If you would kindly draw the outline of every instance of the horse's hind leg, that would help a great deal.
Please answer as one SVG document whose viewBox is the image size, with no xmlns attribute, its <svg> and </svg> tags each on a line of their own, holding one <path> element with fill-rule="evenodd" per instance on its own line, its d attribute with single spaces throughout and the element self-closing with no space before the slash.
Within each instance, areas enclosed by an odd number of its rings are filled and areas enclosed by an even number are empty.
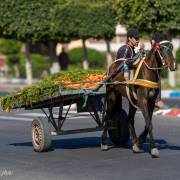
<svg viewBox="0 0 180 180">
<path fill-rule="evenodd" d="M 106 116 L 105 118 L 105 122 L 103 131 L 101 139 L 101 150 L 105 151 L 108 150 L 107 136 L 108 127 L 107 120 L 108 120 Z"/>
<path fill-rule="evenodd" d="M 108 90 L 107 88 L 107 98 L 106 96 L 107 103 L 106 101 L 107 105 L 106 114 L 104 118 L 105 118 L 104 121 L 104 127 L 101 139 L 101 150 L 106 151 L 104 150 L 108 150 L 108 145 L 107 140 L 108 140 L 107 136 L 108 126 L 108 122 L 111 118 L 110 119 L 112 111 L 115 103 L 116 97 L 114 92 L 113 89 L 109 88 Z"/>
<path fill-rule="evenodd" d="M 132 138 L 132 145 L 133 143 L 132 148 L 133 152 L 137 153 L 141 151 L 140 150 L 138 146 L 138 141 L 134 126 L 134 117 L 137 109 L 129 103 L 129 107 L 128 122 L 130 134 Z"/>
<path fill-rule="evenodd" d="M 139 135 L 138 140 L 139 147 L 141 147 L 145 141 L 147 136 L 148 132 L 147 126 L 145 126 L 144 131 Z"/>
</svg>

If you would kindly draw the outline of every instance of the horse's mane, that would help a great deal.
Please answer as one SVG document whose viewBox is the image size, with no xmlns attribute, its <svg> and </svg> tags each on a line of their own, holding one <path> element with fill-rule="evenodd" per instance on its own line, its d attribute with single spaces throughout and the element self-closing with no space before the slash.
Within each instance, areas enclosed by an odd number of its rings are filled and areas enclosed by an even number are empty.
<svg viewBox="0 0 180 180">
<path fill-rule="evenodd" d="M 152 37 L 152 41 L 156 42 L 157 43 L 161 42 L 159 41 L 163 41 L 166 40 L 171 41 L 171 35 L 170 37 L 169 33 L 165 32 L 156 32 L 154 33 L 153 33 Z"/>
</svg>

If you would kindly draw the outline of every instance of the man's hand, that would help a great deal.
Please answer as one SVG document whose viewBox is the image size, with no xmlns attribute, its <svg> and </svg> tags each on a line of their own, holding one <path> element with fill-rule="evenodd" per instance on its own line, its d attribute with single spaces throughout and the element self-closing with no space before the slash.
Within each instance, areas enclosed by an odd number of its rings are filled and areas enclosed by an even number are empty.
<svg viewBox="0 0 180 180">
<path fill-rule="evenodd" d="M 147 56 L 146 55 L 146 53 L 144 49 L 142 48 L 140 48 L 139 52 L 142 56 L 143 57 Z"/>
</svg>

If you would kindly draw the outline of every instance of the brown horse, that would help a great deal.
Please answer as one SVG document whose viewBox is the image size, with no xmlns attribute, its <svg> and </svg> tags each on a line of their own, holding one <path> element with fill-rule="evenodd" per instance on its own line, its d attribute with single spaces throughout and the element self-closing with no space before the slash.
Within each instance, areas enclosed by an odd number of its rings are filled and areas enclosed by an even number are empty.
<svg viewBox="0 0 180 180">
<path fill-rule="evenodd" d="M 120 61 L 116 61 L 110 66 L 109 71 L 111 77 L 106 87 L 107 91 L 107 105 L 105 122 L 105 126 L 102 137 L 102 141 L 101 148 L 107 149 L 107 138 L 108 124 L 108 120 L 111 119 L 116 110 L 118 112 L 117 105 L 117 100 L 122 96 L 128 98 L 129 102 L 128 124 L 129 132 L 132 138 L 132 150 L 136 153 L 140 152 L 140 148 L 145 140 L 147 135 L 149 134 L 150 150 L 151 155 L 155 157 L 159 156 L 159 152 L 155 143 L 152 130 L 152 117 L 156 98 L 160 90 L 159 88 L 146 87 L 139 85 L 134 85 L 133 87 L 134 93 L 131 89 L 128 96 L 126 84 L 121 83 L 113 84 L 113 82 L 126 82 L 123 72 L 118 72 L 117 73 L 117 69 L 122 65 L 123 61 L 119 60 Z M 173 47 L 170 41 L 163 40 L 163 41 L 154 44 L 151 50 L 145 58 L 138 63 L 138 64 L 142 62 L 138 73 L 136 79 L 148 80 L 152 86 L 154 84 L 158 85 L 160 76 L 160 70 L 167 67 L 172 71 L 176 70 L 176 65 L 175 60 L 172 53 Z M 145 120 L 145 127 L 143 132 L 137 138 L 134 126 L 134 118 L 137 108 L 141 110 Z M 137 65 L 131 68 L 137 69 Z M 116 75 L 111 76 L 116 71 Z"/>
</svg>

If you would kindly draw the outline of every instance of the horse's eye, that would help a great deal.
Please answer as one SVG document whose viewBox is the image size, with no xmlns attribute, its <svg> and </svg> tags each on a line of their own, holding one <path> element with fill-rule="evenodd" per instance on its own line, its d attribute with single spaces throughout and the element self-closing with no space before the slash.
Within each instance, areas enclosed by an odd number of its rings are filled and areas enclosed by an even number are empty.
<svg viewBox="0 0 180 180">
<path fill-rule="evenodd" d="M 172 51 L 173 49 L 173 45 L 170 45 L 169 49 Z"/>
</svg>

